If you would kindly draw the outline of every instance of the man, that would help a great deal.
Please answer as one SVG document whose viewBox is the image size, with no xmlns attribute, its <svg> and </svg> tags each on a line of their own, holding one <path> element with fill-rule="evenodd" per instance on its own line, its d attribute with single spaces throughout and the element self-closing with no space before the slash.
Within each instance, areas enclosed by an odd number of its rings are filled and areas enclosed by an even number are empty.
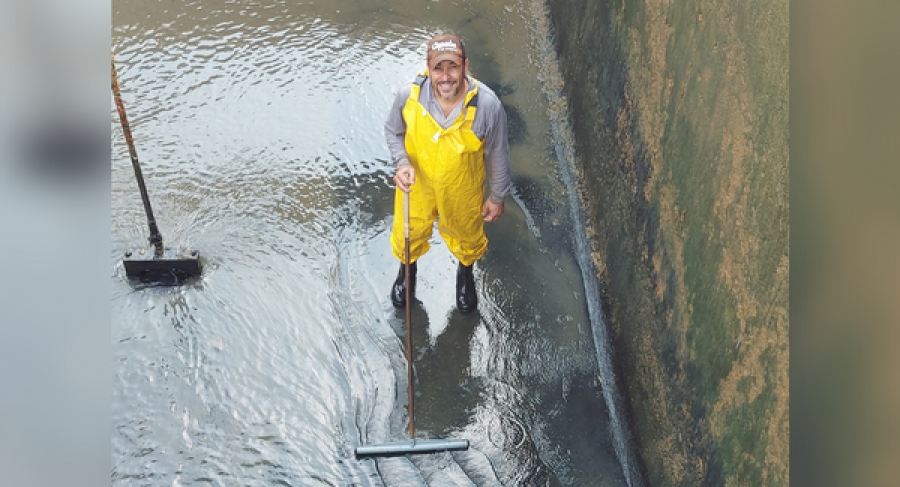
<svg viewBox="0 0 900 487">
<path fill-rule="evenodd" d="M 427 43 L 427 70 L 419 75 L 413 83 L 400 89 L 385 124 L 385 133 L 395 169 L 395 216 L 391 239 L 393 255 L 401 261 L 400 271 L 391 289 L 391 299 L 395 307 L 402 308 L 406 306 L 404 268 L 405 245 L 403 192 L 410 193 L 410 294 L 414 295 L 417 270 L 416 260 L 428 251 L 434 220 L 438 220 L 438 230 L 451 252 L 459 261 L 456 288 L 456 306 L 461 313 L 469 313 L 478 307 L 472 265 L 487 252 L 487 241 L 483 229 L 484 222 L 494 222 L 504 212 L 504 200 L 510 189 L 510 169 L 506 115 L 498 98 L 491 90 L 468 74 L 469 61 L 462 40 L 454 34 L 440 34 Z M 486 174 L 490 181 L 490 195 L 484 199 L 484 185 Z"/>
</svg>

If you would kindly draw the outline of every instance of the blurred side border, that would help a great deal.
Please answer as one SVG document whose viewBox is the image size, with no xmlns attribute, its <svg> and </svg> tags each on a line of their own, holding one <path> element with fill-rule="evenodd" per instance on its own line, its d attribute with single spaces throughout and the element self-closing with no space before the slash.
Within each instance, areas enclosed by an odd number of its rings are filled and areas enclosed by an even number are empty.
<svg viewBox="0 0 900 487">
<path fill-rule="evenodd" d="M 900 369 L 900 257 L 895 249 L 900 248 L 900 130 L 900 32 L 896 28 L 900 3 L 869 0 L 853 2 L 803 0 L 791 2 L 791 213 L 791 486 L 895 485 L 900 473 L 900 416 L 900 388 L 897 373 Z"/>
<path fill-rule="evenodd" d="M 110 112 L 109 65 L 111 4 L 103 0 L 38 0 L 27 2 L 0 0 L 0 425 L 0 469 L 3 485 L 30 486 L 62 485 L 81 486 L 107 485 L 110 480 L 110 251 Z"/>
</svg>

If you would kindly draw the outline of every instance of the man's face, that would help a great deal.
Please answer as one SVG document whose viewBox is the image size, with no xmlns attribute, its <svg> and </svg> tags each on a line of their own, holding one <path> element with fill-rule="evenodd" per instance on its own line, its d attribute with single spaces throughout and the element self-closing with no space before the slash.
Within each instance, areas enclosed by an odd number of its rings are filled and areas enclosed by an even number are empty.
<svg viewBox="0 0 900 487">
<path fill-rule="evenodd" d="M 464 84 L 464 79 L 468 65 L 468 59 L 465 59 L 462 65 L 452 60 L 443 60 L 435 66 L 429 71 L 429 77 L 431 81 L 434 95 L 446 101 L 456 101 L 463 92 Z"/>
</svg>

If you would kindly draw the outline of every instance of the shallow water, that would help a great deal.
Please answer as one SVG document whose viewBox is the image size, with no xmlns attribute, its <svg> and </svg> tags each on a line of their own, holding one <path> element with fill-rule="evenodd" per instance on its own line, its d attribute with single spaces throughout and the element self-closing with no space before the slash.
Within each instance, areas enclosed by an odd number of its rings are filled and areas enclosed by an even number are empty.
<svg viewBox="0 0 900 487">
<path fill-rule="evenodd" d="M 560 181 L 547 104 L 533 63 L 541 61 L 527 2 L 405 2 L 332 0 L 291 4 L 280 2 L 114 2 L 112 39 L 121 88 L 154 211 L 167 245 L 199 248 L 206 265 L 201 279 L 178 288 L 141 287 L 127 281 L 121 263 L 123 250 L 146 244 L 146 220 L 112 101 L 112 243 L 111 247 L 113 384 L 112 484 L 119 485 L 626 485 L 614 450 L 581 274 L 575 257 L 567 191 Z M 431 251 L 420 260 L 417 303 L 413 312 L 417 436 L 469 439 L 470 451 L 377 460 L 355 460 L 353 447 L 405 438 L 407 416 L 404 314 L 393 309 L 387 292 L 398 268 L 389 246 L 393 191 L 382 125 L 395 91 L 424 67 L 424 40 L 442 30 L 456 31 L 466 40 L 473 74 L 500 94 L 510 117 L 514 190 L 500 221 L 486 228 L 491 250 L 476 266 L 480 310 L 466 317 L 455 312 L 453 302 L 455 262 L 436 233 Z"/>
</svg>

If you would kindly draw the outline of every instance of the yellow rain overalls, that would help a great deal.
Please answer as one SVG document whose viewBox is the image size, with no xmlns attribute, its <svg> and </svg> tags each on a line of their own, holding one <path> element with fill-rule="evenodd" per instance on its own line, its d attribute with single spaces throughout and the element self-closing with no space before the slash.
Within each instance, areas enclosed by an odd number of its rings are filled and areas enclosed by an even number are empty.
<svg viewBox="0 0 900 487">
<path fill-rule="evenodd" d="M 414 262 L 428 251 L 434 222 L 438 218 L 438 229 L 449 250 L 463 265 L 470 266 L 486 253 L 488 242 L 483 230 L 483 208 L 485 173 L 484 158 L 484 143 L 476 137 L 472 129 L 476 108 L 478 82 L 472 78 L 474 87 L 464 95 L 464 108 L 452 126 L 444 130 L 418 100 L 421 87 L 428 75 L 426 71 L 417 77 L 402 112 L 406 125 L 405 148 L 415 172 L 415 182 L 410 188 L 410 262 Z M 405 254 L 404 213 L 404 199 L 402 190 L 395 189 L 395 215 L 391 238 L 393 255 L 403 263 Z"/>
</svg>

